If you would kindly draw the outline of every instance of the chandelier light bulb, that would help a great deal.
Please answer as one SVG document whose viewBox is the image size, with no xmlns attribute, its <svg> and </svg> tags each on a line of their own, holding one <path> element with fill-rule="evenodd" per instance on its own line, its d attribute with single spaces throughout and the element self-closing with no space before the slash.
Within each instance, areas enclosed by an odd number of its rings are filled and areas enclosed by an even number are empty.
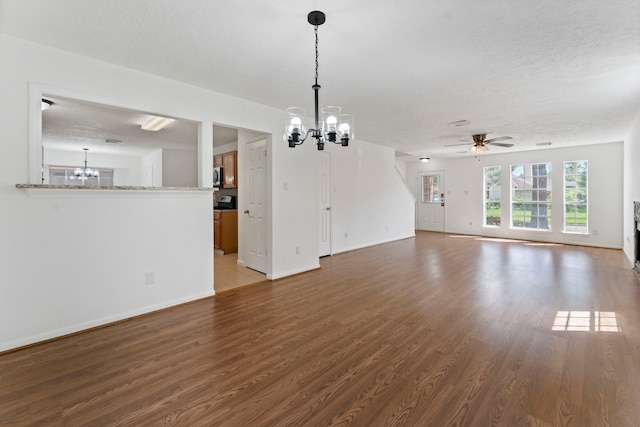
<svg viewBox="0 0 640 427">
<path fill-rule="evenodd" d="M 334 116 L 329 116 L 327 119 L 327 130 L 330 132 L 335 132 L 336 130 L 337 122 L 337 118 Z"/>
</svg>

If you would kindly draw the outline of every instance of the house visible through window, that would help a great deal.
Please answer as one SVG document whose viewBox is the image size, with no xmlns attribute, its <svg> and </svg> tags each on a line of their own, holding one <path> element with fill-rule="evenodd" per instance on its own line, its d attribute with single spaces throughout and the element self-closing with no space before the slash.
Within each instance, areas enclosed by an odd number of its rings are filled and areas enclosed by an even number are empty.
<svg viewBox="0 0 640 427">
<path fill-rule="evenodd" d="M 484 167 L 484 226 L 500 226 L 501 218 L 501 167 L 499 166 Z"/>
<path fill-rule="evenodd" d="M 588 165 L 587 161 L 569 161 L 564 163 L 564 231 L 572 233 L 588 233 L 587 177 L 588 173 Z"/>
<path fill-rule="evenodd" d="M 551 163 L 541 163 L 535 164 L 516 165 L 511 167 L 511 219 L 513 228 L 521 228 L 543 230 L 551 230 L 551 206 L 552 194 Z"/>
<path fill-rule="evenodd" d="M 49 166 L 49 185 L 75 185 L 98 186 L 113 186 L 113 169 L 106 169 L 102 168 L 94 169 L 98 171 L 98 176 L 86 176 L 80 172 L 83 168 L 63 166 Z"/>
</svg>

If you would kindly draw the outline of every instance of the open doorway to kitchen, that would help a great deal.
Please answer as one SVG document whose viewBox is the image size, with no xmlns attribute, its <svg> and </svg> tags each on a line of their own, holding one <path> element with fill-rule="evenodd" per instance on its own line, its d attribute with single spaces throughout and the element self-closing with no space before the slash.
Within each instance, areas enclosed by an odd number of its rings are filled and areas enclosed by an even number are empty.
<svg viewBox="0 0 640 427">
<path fill-rule="evenodd" d="M 214 171 L 220 174 L 220 182 L 214 191 L 214 288 L 217 293 L 261 282 L 267 280 L 265 267 L 256 271 L 248 261 L 250 247 L 244 242 L 253 241 L 252 236 L 257 231 L 245 222 L 246 212 L 252 210 L 251 202 L 256 192 L 255 183 L 250 178 L 252 151 L 246 149 L 248 140 L 266 140 L 265 135 L 259 132 L 243 130 L 223 125 L 213 124 L 213 161 Z M 265 187 L 258 187 L 262 199 L 266 199 L 266 178 L 259 182 Z"/>
</svg>

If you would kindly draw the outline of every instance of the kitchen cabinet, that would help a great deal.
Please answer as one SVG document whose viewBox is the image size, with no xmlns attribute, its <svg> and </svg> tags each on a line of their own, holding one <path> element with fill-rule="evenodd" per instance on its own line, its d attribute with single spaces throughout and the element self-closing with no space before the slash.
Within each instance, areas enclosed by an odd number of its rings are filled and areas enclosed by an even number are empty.
<svg viewBox="0 0 640 427">
<path fill-rule="evenodd" d="M 233 151 L 231 152 L 224 153 L 220 156 L 222 156 L 223 177 L 223 188 L 237 188 L 237 151 Z"/>
<path fill-rule="evenodd" d="M 213 226 L 214 230 L 214 248 L 221 250 L 225 253 L 235 253 L 238 249 L 238 215 L 237 210 L 214 210 Z"/>
<path fill-rule="evenodd" d="M 213 167 L 222 167 L 223 165 L 223 158 L 222 154 L 217 154 L 219 155 L 215 155 L 213 161 Z"/>
</svg>

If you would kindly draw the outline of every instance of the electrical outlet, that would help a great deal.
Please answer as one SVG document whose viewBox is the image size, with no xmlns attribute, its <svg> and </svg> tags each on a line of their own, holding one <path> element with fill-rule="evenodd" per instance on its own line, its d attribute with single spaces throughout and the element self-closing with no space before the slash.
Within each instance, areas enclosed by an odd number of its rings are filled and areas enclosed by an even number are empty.
<svg viewBox="0 0 640 427">
<path fill-rule="evenodd" d="M 296 251 L 296 255 L 300 255 L 301 253 L 301 246 L 296 246 L 295 251 Z"/>
<path fill-rule="evenodd" d="M 344 235 L 345 238 L 348 238 L 348 232 L 345 232 Z"/>
<path fill-rule="evenodd" d="M 146 285 L 150 285 L 155 283 L 155 273 L 153 272 L 146 272 L 145 275 L 145 283 Z"/>
</svg>

